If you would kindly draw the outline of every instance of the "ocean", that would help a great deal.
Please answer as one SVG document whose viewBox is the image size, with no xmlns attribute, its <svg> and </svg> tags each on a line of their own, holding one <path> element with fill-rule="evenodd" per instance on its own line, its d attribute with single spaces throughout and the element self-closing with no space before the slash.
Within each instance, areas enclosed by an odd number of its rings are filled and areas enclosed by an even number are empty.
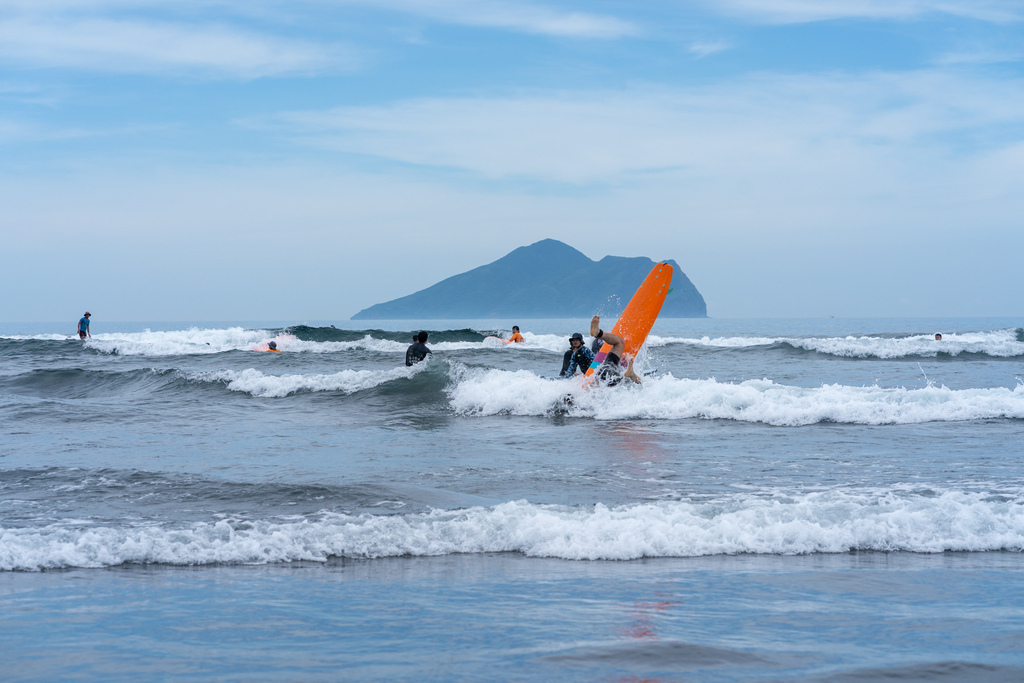
<svg viewBox="0 0 1024 683">
<path fill-rule="evenodd" d="M 637 363 L 644 385 L 591 389 L 557 376 L 569 334 L 589 328 L 588 320 L 439 321 L 109 324 L 97 314 L 89 341 L 69 337 L 76 324 L 0 324 L 0 680 L 445 681 L 1015 681 L 1024 679 L 1024 336 L 1021 319 L 659 319 Z M 434 353 L 425 364 L 404 367 L 404 350 L 422 328 Z M 514 323 L 522 328 L 525 344 L 506 345 L 486 337 L 507 334 Z M 260 352 L 274 340 L 282 353 Z"/>
</svg>

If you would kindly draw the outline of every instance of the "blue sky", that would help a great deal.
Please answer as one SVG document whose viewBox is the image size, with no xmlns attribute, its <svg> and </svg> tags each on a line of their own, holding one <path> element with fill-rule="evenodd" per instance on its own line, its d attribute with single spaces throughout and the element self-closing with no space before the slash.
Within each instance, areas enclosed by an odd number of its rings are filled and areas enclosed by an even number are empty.
<svg viewBox="0 0 1024 683">
<path fill-rule="evenodd" d="M 560 238 L 596 260 L 608 254 L 677 260 L 705 296 L 712 317 L 989 316 L 1024 315 L 1024 2 L 999 0 L 684 0 L 642 3 L 482 0 L 337 0 L 161 2 L 142 0 L 5 0 L 0 6 L 0 232 L 5 258 L 0 283 L 7 293 L 0 321 L 46 321 L 76 318 L 85 307 L 99 320 L 341 320 L 367 306 L 415 291 L 545 237 Z"/>
</svg>

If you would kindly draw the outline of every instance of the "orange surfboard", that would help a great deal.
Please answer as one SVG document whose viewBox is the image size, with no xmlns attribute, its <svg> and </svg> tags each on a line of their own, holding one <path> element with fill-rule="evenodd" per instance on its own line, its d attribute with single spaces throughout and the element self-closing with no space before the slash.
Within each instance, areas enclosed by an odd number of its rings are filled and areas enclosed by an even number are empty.
<svg viewBox="0 0 1024 683">
<path fill-rule="evenodd" d="M 621 337 L 625 345 L 623 358 L 634 358 L 644 344 L 653 325 L 659 314 L 670 287 L 672 276 L 672 266 L 665 263 L 657 263 L 635 293 L 612 329 L 612 333 Z M 590 377 L 605 359 L 613 346 L 609 344 L 605 343 L 595 356 L 584 376 Z"/>
</svg>

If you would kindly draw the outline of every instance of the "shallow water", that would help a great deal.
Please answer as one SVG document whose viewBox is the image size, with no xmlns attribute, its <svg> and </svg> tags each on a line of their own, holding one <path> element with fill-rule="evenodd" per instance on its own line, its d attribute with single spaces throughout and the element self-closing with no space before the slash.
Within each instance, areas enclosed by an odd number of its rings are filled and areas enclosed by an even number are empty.
<svg viewBox="0 0 1024 683">
<path fill-rule="evenodd" d="M 593 390 L 556 376 L 569 332 L 585 329 L 584 321 L 519 321 L 527 341 L 511 348 L 485 337 L 505 332 L 486 321 L 400 321 L 384 330 L 272 325 L 95 325 L 92 341 L 69 340 L 56 325 L 0 325 L 0 645 L 15 680 L 139 678 L 257 680 L 481 680 L 786 680 L 797 676 L 833 680 L 1019 680 L 1022 670 L 1021 549 L 1024 545 L 1024 331 L 1017 320 L 828 320 L 813 321 L 659 320 L 637 366 L 651 372 L 643 386 Z M 426 364 L 406 369 L 401 363 L 410 335 L 425 325 L 435 354 Z M 274 338 L 282 354 L 256 351 Z"/>
</svg>

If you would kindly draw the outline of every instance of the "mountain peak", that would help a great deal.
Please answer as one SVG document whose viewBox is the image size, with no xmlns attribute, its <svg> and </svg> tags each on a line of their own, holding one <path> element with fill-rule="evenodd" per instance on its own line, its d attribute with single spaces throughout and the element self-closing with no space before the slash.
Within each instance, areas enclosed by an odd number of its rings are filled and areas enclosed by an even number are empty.
<svg viewBox="0 0 1024 683">
<path fill-rule="evenodd" d="M 587 318 L 599 312 L 607 316 L 616 316 L 621 311 L 609 309 L 611 299 L 618 296 L 624 306 L 654 265 L 650 258 L 607 256 L 597 263 L 569 245 L 554 239 L 545 239 L 516 249 L 490 264 L 453 276 L 414 294 L 372 306 L 354 315 L 351 319 L 442 319 L 517 318 Z M 661 312 L 664 317 L 707 317 L 704 299 L 674 261 L 667 261 L 674 269 L 672 291 Z"/>
</svg>

